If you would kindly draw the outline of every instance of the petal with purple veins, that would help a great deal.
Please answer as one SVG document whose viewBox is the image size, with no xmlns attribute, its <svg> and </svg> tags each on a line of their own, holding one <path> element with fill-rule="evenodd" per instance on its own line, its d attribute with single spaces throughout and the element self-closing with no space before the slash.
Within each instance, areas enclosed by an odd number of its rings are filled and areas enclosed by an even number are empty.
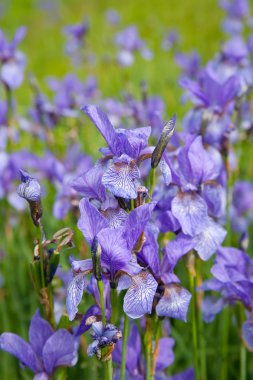
<svg viewBox="0 0 253 380">
<path fill-rule="evenodd" d="M 123 307 L 124 311 L 129 317 L 134 319 L 139 318 L 146 314 L 146 313 L 151 314 L 153 301 L 158 284 L 152 275 L 145 270 L 137 275 L 133 276 L 131 285 L 126 294 L 124 298 L 124 302 Z"/>
<path fill-rule="evenodd" d="M 78 312 L 78 308 L 77 307 L 81 301 L 83 294 L 84 291 L 87 286 L 87 281 L 86 283 L 85 277 L 83 273 L 74 276 L 68 285 L 66 299 L 66 306 L 68 315 L 70 320 L 72 321 L 75 317 L 76 313 Z"/>
<path fill-rule="evenodd" d="M 127 199 L 135 199 L 137 196 L 137 181 L 140 177 L 140 173 L 138 168 L 134 160 L 125 159 L 122 155 L 120 160 L 118 160 L 112 163 L 111 165 L 104 174 L 102 178 L 102 182 L 105 187 L 110 191 L 111 191 L 113 195 Z"/>
<path fill-rule="evenodd" d="M 172 201 L 172 211 L 173 215 L 177 218 L 180 223 L 183 232 L 188 235 L 193 236 L 202 232 L 206 227 L 208 223 L 207 205 L 198 193 L 190 192 L 185 193 L 179 192 Z"/>
<path fill-rule="evenodd" d="M 199 234 L 193 238 L 194 246 L 199 255 L 202 260 L 207 261 L 213 254 L 216 250 L 222 243 L 227 233 L 224 228 L 219 225 L 219 224 L 214 222 L 211 218 L 208 218 L 208 223 L 203 231 Z"/>
<path fill-rule="evenodd" d="M 156 311 L 158 316 L 165 316 L 173 318 L 179 319 L 185 322 L 187 321 L 187 313 L 189 304 L 191 297 L 190 292 L 177 284 L 170 284 L 165 287 L 164 293 L 162 297 L 158 303 L 156 307 Z"/>
</svg>

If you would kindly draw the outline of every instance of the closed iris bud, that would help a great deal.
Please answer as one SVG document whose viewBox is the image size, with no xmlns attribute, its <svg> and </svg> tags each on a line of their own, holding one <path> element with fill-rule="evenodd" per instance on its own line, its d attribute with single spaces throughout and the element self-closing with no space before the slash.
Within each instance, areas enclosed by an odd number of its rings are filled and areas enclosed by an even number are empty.
<svg viewBox="0 0 253 380">
<path fill-rule="evenodd" d="M 29 175 L 29 174 L 22 170 L 20 170 L 21 183 L 17 188 L 17 192 L 19 196 L 27 200 L 28 204 L 29 202 L 31 216 L 34 224 L 36 226 L 40 225 L 39 224 L 39 222 L 42 216 L 41 193 L 41 188 L 39 182 L 34 178 Z"/>
<path fill-rule="evenodd" d="M 95 277 L 97 281 L 101 281 L 101 275 L 102 271 L 101 264 L 101 247 L 96 237 L 93 240 L 91 248 L 92 258 L 93 268 L 93 272 Z"/>
<path fill-rule="evenodd" d="M 153 169 L 157 167 L 162 157 L 164 151 L 174 131 L 174 129 L 176 121 L 176 115 L 174 115 L 166 124 L 163 129 L 159 140 L 152 154 L 151 161 L 151 166 Z"/>
</svg>

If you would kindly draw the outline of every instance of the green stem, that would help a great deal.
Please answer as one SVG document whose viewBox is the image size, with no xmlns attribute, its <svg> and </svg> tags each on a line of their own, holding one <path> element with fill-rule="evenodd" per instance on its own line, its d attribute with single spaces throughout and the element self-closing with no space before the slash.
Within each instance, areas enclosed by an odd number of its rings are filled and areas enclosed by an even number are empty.
<svg viewBox="0 0 253 380">
<path fill-rule="evenodd" d="M 247 351 L 243 341 L 241 341 L 240 346 L 240 380 L 246 380 L 247 378 Z M 240 326 L 241 328 L 244 321 L 244 312 L 243 307 L 244 306 L 240 305 Z"/>
<path fill-rule="evenodd" d="M 99 291 L 100 297 L 101 310 L 102 316 L 102 322 L 105 327 L 106 323 L 105 309 L 104 294 L 104 288 L 102 280 L 98 280 L 97 283 Z"/>
<path fill-rule="evenodd" d="M 190 289 L 192 296 L 191 308 L 192 314 L 192 319 L 191 323 L 192 329 L 192 334 L 193 352 L 194 364 L 195 374 L 195 378 L 196 380 L 200 380 L 199 368 L 198 361 L 198 349 L 197 328 L 197 314 L 196 293 L 196 275 L 193 276 L 193 274 L 189 272 L 189 277 Z"/>
<path fill-rule="evenodd" d="M 123 335 L 122 350 L 121 367 L 120 380 L 125 380 L 126 363 L 126 359 L 127 343 L 129 331 L 129 319 L 127 315 L 125 313 L 124 315 L 124 328 Z"/>
<path fill-rule="evenodd" d="M 117 289 L 111 288 L 110 291 L 111 309 L 112 307 L 111 319 L 111 323 L 114 324 L 116 323 L 117 319 L 118 306 L 117 303 Z"/>
<path fill-rule="evenodd" d="M 37 237 L 38 245 L 40 260 L 40 266 L 41 280 L 42 288 L 45 288 L 45 281 L 44 264 L 44 259 L 42 243 L 42 228 L 40 224 L 38 225 L 40 226 L 36 227 L 36 233 Z"/>
<path fill-rule="evenodd" d="M 98 289 L 99 289 L 100 298 L 101 310 L 102 316 L 102 320 L 103 326 L 106 326 L 105 306 L 104 295 L 104 288 L 102 280 L 97 280 Z M 105 380 L 112 380 L 112 361 L 111 359 L 104 361 Z"/>
<path fill-rule="evenodd" d="M 153 193 L 155 182 L 155 168 L 151 168 L 149 175 L 149 194 L 151 198 Z"/>
<path fill-rule="evenodd" d="M 221 355 L 221 361 L 222 359 L 221 368 L 221 375 L 220 379 L 223 380 L 227 380 L 228 364 L 228 346 L 229 326 L 229 309 L 230 308 L 226 307 L 223 312 L 222 331 L 222 336 Z"/>
<path fill-rule="evenodd" d="M 159 347 L 159 340 L 161 335 L 162 323 L 162 319 L 158 318 L 156 321 L 155 326 L 155 346 L 154 350 L 152 354 L 152 361 L 151 366 L 152 378 L 154 378 L 155 374 L 156 363 L 158 355 Z"/>
<path fill-rule="evenodd" d="M 144 340 L 146 349 L 146 380 L 151 380 L 153 379 L 152 374 L 152 322 L 151 318 L 147 317 L 146 320 L 146 325 L 145 336 Z"/>
<path fill-rule="evenodd" d="M 200 308 L 197 309 L 198 315 L 198 321 L 199 333 L 200 353 L 200 370 L 201 378 L 202 380 L 206 380 L 207 378 L 206 358 L 206 344 L 204 332 L 204 325 L 202 313 Z M 201 270 L 200 265 L 201 263 L 199 259 L 197 259 L 196 266 L 197 285 L 199 285 L 198 280 L 200 277 Z"/>
</svg>

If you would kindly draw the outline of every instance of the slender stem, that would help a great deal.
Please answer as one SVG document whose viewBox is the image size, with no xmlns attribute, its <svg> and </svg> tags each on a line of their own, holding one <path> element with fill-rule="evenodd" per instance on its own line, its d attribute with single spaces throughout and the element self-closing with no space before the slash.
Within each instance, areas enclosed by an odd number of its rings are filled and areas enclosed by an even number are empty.
<svg viewBox="0 0 253 380">
<path fill-rule="evenodd" d="M 102 316 L 102 320 L 103 326 L 106 326 L 105 306 L 104 295 L 104 288 L 102 280 L 98 280 L 97 283 L 99 291 L 100 297 L 101 310 Z M 111 359 L 104 361 L 105 380 L 112 380 L 112 361 Z"/>
<path fill-rule="evenodd" d="M 45 288 L 45 281 L 44 264 L 44 259 L 42 243 L 42 237 L 43 239 L 42 233 L 42 229 L 40 223 L 38 227 L 36 227 L 36 233 L 37 237 L 38 245 L 40 260 L 40 266 L 41 278 L 41 282 L 42 288 Z"/>
<path fill-rule="evenodd" d="M 222 331 L 222 336 L 221 355 L 221 361 L 222 359 L 221 368 L 221 374 L 220 379 L 223 380 L 227 380 L 228 364 L 228 346 L 229 326 L 229 309 L 230 308 L 226 307 L 223 312 Z"/>
<path fill-rule="evenodd" d="M 243 342 L 241 340 L 240 347 L 240 380 L 246 380 L 247 378 L 247 351 L 245 346 Z M 240 328 L 245 320 L 243 307 L 241 304 L 240 307 Z"/>
<path fill-rule="evenodd" d="M 152 322 L 151 318 L 147 317 L 146 318 L 146 327 L 144 340 L 145 344 L 146 352 L 146 380 L 151 380 L 153 379 L 152 374 L 152 331 Z"/>
<path fill-rule="evenodd" d="M 117 319 L 117 313 L 118 309 L 117 300 L 117 290 L 113 288 L 111 288 L 110 291 L 111 309 L 112 307 L 111 319 L 111 323 L 114 324 L 116 323 Z"/>
<path fill-rule="evenodd" d="M 162 320 L 159 318 L 158 318 L 155 325 L 155 346 L 154 350 L 152 354 L 152 360 L 151 367 L 152 377 L 153 379 L 155 375 L 156 363 L 158 355 L 159 347 L 159 339 L 161 335 Z"/>
<path fill-rule="evenodd" d="M 122 350 L 121 367 L 120 380 L 125 380 L 126 363 L 126 359 L 127 343 L 129 331 L 129 319 L 127 315 L 125 313 L 124 315 L 124 328 L 123 335 Z"/>
<path fill-rule="evenodd" d="M 204 325 L 202 313 L 200 308 L 199 306 L 197 310 L 198 316 L 197 314 L 198 320 L 199 335 L 200 351 L 200 366 L 201 380 L 206 380 L 207 378 L 206 357 L 206 344 L 204 332 Z M 196 278 L 197 286 L 201 285 L 200 284 L 201 278 L 200 279 L 201 268 L 200 266 L 201 262 L 198 258 L 196 261 L 196 272 L 197 280 Z"/>
<path fill-rule="evenodd" d="M 198 349 L 197 328 L 197 314 L 196 293 L 196 275 L 193 276 L 193 274 L 189 273 L 190 290 L 192 295 L 191 309 L 192 313 L 192 319 L 191 323 L 192 331 L 193 354 L 194 360 L 195 378 L 196 380 L 200 380 L 199 368 L 198 361 Z"/>
<path fill-rule="evenodd" d="M 106 323 L 105 309 L 104 294 L 104 288 L 102 280 L 98 280 L 100 281 L 97 281 L 98 289 L 99 289 L 100 299 L 101 308 L 102 318 L 102 322 L 105 327 Z"/>
<path fill-rule="evenodd" d="M 151 168 L 149 175 L 149 194 L 151 198 L 153 193 L 155 182 L 155 168 Z"/>
</svg>

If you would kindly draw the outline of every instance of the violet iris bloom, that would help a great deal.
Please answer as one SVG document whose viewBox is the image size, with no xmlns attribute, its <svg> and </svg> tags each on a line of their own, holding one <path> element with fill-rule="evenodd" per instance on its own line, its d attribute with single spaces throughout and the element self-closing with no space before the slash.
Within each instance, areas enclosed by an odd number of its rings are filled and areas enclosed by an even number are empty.
<svg viewBox="0 0 253 380">
<path fill-rule="evenodd" d="M 22 364 L 30 369 L 34 374 L 34 380 L 49 380 L 57 367 L 67 366 L 70 367 L 75 365 L 77 361 L 77 343 L 72 335 L 65 329 L 61 329 L 54 331 L 49 323 L 45 320 L 41 318 L 38 310 L 33 317 L 29 329 L 29 339 L 30 343 L 28 343 L 16 334 L 10 333 L 3 333 L 0 337 L 0 345 L 1 349 L 8 352 L 17 358 Z"/>
<path fill-rule="evenodd" d="M 132 252 L 150 217 L 155 204 L 149 204 L 143 205 L 130 212 L 129 216 L 121 220 L 120 227 L 117 223 L 113 222 L 114 228 L 110 227 L 110 220 L 103 216 L 88 200 L 84 199 L 80 202 L 81 217 L 78 222 L 78 226 L 90 246 L 96 236 L 102 250 L 101 258 L 102 274 L 109 279 L 111 286 L 117 287 L 119 279 L 123 274 L 129 278 L 128 285 L 131 280 L 136 282 L 136 291 L 137 289 L 135 304 L 141 311 L 141 315 L 151 312 L 153 298 L 156 290 L 157 284 L 152 275 L 142 269 L 135 261 Z M 73 278 L 68 287 L 67 296 L 67 309 L 70 320 L 73 320 L 78 310 L 77 307 L 81 301 L 83 293 L 87 286 L 86 276 L 93 271 L 92 260 L 72 261 Z M 146 303 L 143 293 L 151 294 Z M 139 280 L 134 276 L 139 272 Z"/>
<path fill-rule="evenodd" d="M 223 301 L 218 301 L 219 298 L 210 298 L 209 296 L 203 304 L 203 315 L 205 320 L 209 322 L 213 320 L 215 316 L 215 313 L 219 313 L 227 303 L 233 304 L 237 301 L 241 302 L 248 311 L 252 312 L 253 308 L 253 300 L 252 296 L 253 282 L 253 261 L 246 253 L 238 249 L 230 247 L 223 247 L 218 249 L 215 263 L 211 269 L 211 271 L 213 278 L 204 282 L 201 288 L 203 291 L 209 290 L 220 293 L 221 299 Z"/>
<path fill-rule="evenodd" d="M 1 65 L 0 78 L 5 85 L 11 89 L 14 89 L 20 86 L 23 81 L 25 62 L 26 64 L 25 56 L 19 51 L 17 51 L 17 47 L 24 37 L 26 33 L 26 28 L 22 26 L 17 30 L 13 40 L 9 43 L 6 39 L 2 30 L 0 30 L 0 61 Z"/>
</svg>

